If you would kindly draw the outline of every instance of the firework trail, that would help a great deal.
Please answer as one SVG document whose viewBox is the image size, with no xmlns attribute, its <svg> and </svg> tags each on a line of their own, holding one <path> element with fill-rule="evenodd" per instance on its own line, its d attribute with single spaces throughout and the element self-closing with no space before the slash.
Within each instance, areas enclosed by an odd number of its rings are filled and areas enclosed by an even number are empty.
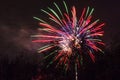
<svg viewBox="0 0 120 80">
<path fill-rule="evenodd" d="M 88 7 L 89 8 L 84 8 L 80 17 L 77 17 L 76 10 L 75 6 L 72 7 L 71 11 L 69 11 L 67 6 L 65 2 L 63 1 L 65 11 L 63 14 L 62 12 L 58 5 L 55 2 L 54 5 L 56 8 L 54 11 L 52 8 L 48 7 L 48 11 L 41 9 L 41 11 L 49 16 L 49 20 L 51 21 L 44 21 L 44 20 L 37 17 L 33 17 L 41 22 L 39 24 L 41 28 L 37 28 L 40 32 L 40 34 L 31 36 L 34 37 L 33 43 L 34 42 L 42 44 L 46 44 L 45 45 L 39 48 L 37 52 L 41 53 L 54 49 L 53 52 L 49 53 L 48 54 L 45 58 L 48 58 L 49 56 L 53 56 L 53 60 L 49 63 L 57 62 L 56 66 L 60 65 L 64 65 L 64 66 L 66 70 L 69 69 L 71 62 L 74 62 L 78 67 L 82 64 L 83 60 L 83 54 L 88 54 L 93 62 L 95 62 L 95 55 L 94 57 L 95 52 L 99 51 L 104 52 L 97 46 L 100 45 L 104 45 L 104 44 L 100 38 L 102 36 L 103 36 L 104 31 L 102 31 L 102 27 L 104 26 L 104 23 L 98 23 L 99 21 L 99 19 L 95 20 L 96 21 L 91 21 L 92 18 L 92 14 L 94 10 L 92 7 L 92 9 Z"/>
</svg>

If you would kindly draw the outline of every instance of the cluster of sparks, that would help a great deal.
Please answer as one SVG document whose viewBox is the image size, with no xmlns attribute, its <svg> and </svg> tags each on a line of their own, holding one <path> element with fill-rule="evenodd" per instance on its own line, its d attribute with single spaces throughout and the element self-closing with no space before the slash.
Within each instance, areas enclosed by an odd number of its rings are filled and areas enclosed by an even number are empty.
<svg viewBox="0 0 120 80">
<path fill-rule="evenodd" d="M 40 32 L 40 34 L 36 35 L 32 35 L 32 37 L 35 37 L 33 41 L 34 42 L 42 44 L 46 44 L 45 45 L 39 48 L 38 51 L 39 53 L 43 53 L 52 49 L 54 51 L 50 53 L 46 53 L 49 54 L 45 57 L 53 56 L 53 60 L 50 63 L 57 61 L 57 66 L 60 65 L 64 65 L 66 69 L 68 69 L 71 62 L 72 61 L 78 65 L 76 66 L 80 66 L 81 63 L 82 65 L 83 57 L 82 55 L 87 53 L 90 57 L 93 62 L 95 62 L 95 57 L 94 53 L 98 51 L 104 52 L 98 47 L 99 43 L 100 45 L 104 45 L 104 44 L 101 39 L 98 39 L 102 36 L 103 36 L 104 31 L 102 31 L 102 27 L 104 26 L 104 23 L 102 23 L 98 24 L 99 20 L 99 19 L 92 21 L 91 22 L 92 14 L 94 10 L 92 7 L 92 9 L 88 7 L 89 8 L 84 8 L 80 17 L 78 18 L 77 18 L 75 5 L 72 7 L 71 12 L 69 11 L 67 6 L 65 2 L 63 1 L 65 11 L 63 14 L 62 12 L 58 5 L 55 2 L 54 5 L 56 8 L 54 11 L 52 8 L 48 7 L 48 11 L 41 9 L 41 11 L 49 16 L 50 23 L 49 21 L 45 21 L 37 17 L 33 17 L 41 22 L 39 24 L 41 28 L 38 28 Z M 57 47 L 59 48 L 56 48 Z"/>
</svg>

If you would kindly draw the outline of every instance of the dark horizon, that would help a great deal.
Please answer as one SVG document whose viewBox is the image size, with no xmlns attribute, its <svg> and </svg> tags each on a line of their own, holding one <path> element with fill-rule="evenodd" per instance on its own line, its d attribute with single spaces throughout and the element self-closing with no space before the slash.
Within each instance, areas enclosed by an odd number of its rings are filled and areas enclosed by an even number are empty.
<svg viewBox="0 0 120 80">
<path fill-rule="evenodd" d="M 39 27 L 38 22 L 37 20 L 33 19 L 33 16 L 41 17 L 45 19 L 46 19 L 45 15 L 41 13 L 40 9 L 47 9 L 48 6 L 53 8 L 53 2 L 55 2 L 60 6 L 63 0 L 53 0 L 49 1 L 45 0 L 12 0 L 10 1 L 4 0 L 0 2 L 0 33 L 1 31 L 0 38 L 0 43 L 1 41 L 0 48 L 0 80 L 32 80 L 32 76 L 34 78 L 39 76 L 40 78 L 44 78 L 39 80 L 62 80 L 60 79 L 67 80 L 65 79 L 73 80 L 74 78 L 74 73 L 73 71 L 69 71 L 69 73 L 65 75 L 62 73 L 65 73 L 59 70 L 60 69 L 55 69 L 51 67 L 47 69 L 44 69 L 43 66 L 44 62 L 41 62 L 41 57 L 42 59 L 43 55 L 37 53 L 36 49 L 39 47 L 39 44 L 32 43 L 31 40 L 32 40 L 30 36 L 37 33 L 37 28 Z M 72 7 L 74 5 L 76 6 L 78 15 L 79 16 L 84 7 L 91 7 L 95 8 L 95 10 L 93 14 L 94 20 L 99 18 L 101 21 L 106 23 L 105 27 L 103 28 L 105 32 L 103 38 L 103 40 L 106 44 L 104 48 L 105 54 L 103 55 L 97 56 L 97 60 L 96 63 L 88 63 L 88 64 L 84 66 L 86 67 L 79 70 L 79 74 L 80 80 L 119 80 L 120 68 L 120 36 L 119 38 L 120 30 L 119 18 L 120 18 L 119 0 L 114 1 L 112 0 L 83 0 L 64 0 L 68 5 L 68 7 Z"/>
</svg>

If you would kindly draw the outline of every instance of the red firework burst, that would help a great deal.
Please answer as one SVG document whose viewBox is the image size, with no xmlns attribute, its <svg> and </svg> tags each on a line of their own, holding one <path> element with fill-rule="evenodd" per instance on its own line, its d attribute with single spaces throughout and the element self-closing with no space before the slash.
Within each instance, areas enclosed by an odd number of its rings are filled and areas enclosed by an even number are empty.
<svg viewBox="0 0 120 80">
<path fill-rule="evenodd" d="M 48 50 L 54 49 L 53 52 L 47 54 L 46 58 L 50 56 L 55 56 L 52 58 L 54 58 L 50 63 L 50 64 L 54 62 L 54 61 L 58 61 L 57 65 L 64 65 L 67 70 L 72 60 L 78 67 L 82 62 L 83 58 L 82 54 L 87 53 L 90 57 L 93 62 L 95 62 L 95 58 L 94 54 L 96 51 L 100 51 L 103 52 L 98 46 L 98 44 L 103 45 L 105 45 L 99 37 L 103 36 L 104 31 L 102 31 L 102 27 L 106 24 L 104 23 L 98 24 L 99 20 L 100 19 L 98 19 L 94 21 L 90 20 L 92 19 L 92 14 L 94 10 L 92 7 L 92 9 L 88 7 L 87 9 L 85 8 L 84 8 L 80 17 L 81 18 L 77 18 L 76 14 L 77 15 L 75 6 L 72 7 L 71 12 L 69 11 L 67 6 L 65 2 L 63 0 L 64 8 L 65 6 L 65 11 L 63 14 L 62 12 L 58 5 L 55 2 L 54 5 L 56 8 L 54 11 L 53 9 L 48 7 L 48 11 L 41 9 L 41 11 L 48 15 L 50 20 L 56 24 L 57 25 L 51 24 L 37 17 L 33 17 L 41 22 L 39 24 L 41 28 L 38 29 L 43 32 L 39 33 L 41 34 L 36 35 L 32 35 L 32 37 L 36 37 L 38 38 L 32 41 L 43 44 L 47 44 L 38 49 L 38 52 L 41 53 L 45 51 L 50 51 Z M 57 49 L 54 47 L 58 47 Z M 55 11 L 56 10 L 58 11 Z"/>
</svg>

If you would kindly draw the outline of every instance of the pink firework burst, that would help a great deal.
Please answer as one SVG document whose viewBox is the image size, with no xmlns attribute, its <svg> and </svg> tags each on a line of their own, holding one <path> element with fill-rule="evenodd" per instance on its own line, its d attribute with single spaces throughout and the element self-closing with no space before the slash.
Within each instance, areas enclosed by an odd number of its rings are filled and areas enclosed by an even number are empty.
<svg viewBox="0 0 120 80">
<path fill-rule="evenodd" d="M 100 19 L 98 19 L 94 21 L 90 20 L 92 19 L 92 14 L 94 10 L 93 8 L 84 8 L 80 17 L 78 19 L 77 16 L 76 9 L 74 5 L 71 10 L 72 11 L 69 11 L 65 2 L 63 1 L 65 11 L 63 14 L 62 12 L 58 5 L 55 2 L 54 5 L 56 8 L 55 10 L 51 8 L 48 7 L 48 11 L 41 9 L 41 11 L 49 16 L 49 21 L 47 22 L 37 17 L 33 17 L 41 22 L 38 24 L 40 25 L 39 32 L 40 30 L 40 34 L 36 35 L 33 35 L 31 36 L 36 38 L 32 41 L 34 42 L 42 44 L 46 44 L 45 45 L 39 48 L 38 52 L 41 53 L 48 51 L 52 49 L 54 51 L 48 54 L 45 58 L 50 57 L 48 56 L 53 56 L 54 59 L 50 62 L 50 64 L 53 62 L 58 61 L 57 66 L 60 65 L 64 65 L 66 69 L 69 69 L 71 62 L 73 62 L 78 66 L 80 66 L 82 64 L 83 58 L 83 54 L 88 54 L 93 62 L 95 62 L 95 55 L 94 57 L 95 52 L 99 51 L 104 52 L 98 47 L 99 43 L 100 45 L 104 45 L 104 44 L 100 38 L 102 36 L 103 36 L 104 31 L 102 31 L 102 27 L 106 24 L 102 23 L 99 23 L 98 25 L 99 20 Z M 56 48 L 57 47 L 59 48 Z"/>
</svg>

